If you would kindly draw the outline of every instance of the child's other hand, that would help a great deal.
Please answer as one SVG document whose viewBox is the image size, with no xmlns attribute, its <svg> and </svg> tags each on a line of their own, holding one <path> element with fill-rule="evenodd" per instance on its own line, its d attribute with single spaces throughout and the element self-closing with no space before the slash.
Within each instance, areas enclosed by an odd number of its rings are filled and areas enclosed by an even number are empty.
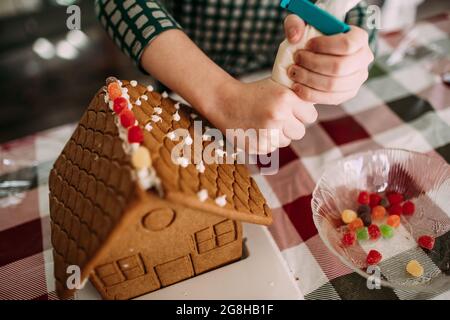
<svg viewBox="0 0 450 320">
<path fill-rule="evenodd" d="M 295 64 L 288 69 L 289 76 L 295 83 L 292 88 L 297 95 L 303 100 L 321 104 L 340 104 L 354 97 L 357 93 L 361 86 L 368 79 L 368 68 L 374 57 L 369 45 L 367 32 L 360 28 L 353 26 L 348 33 L 331 36 L 320 36 L 309 40 L 304 50 L 299 50 L 294 57 Z"/>
<path fill-rule="evenodd" d="M 291 90 L 280 85 L 269 79 L 250 83 L 242 83 L 236 80 L 223 89 L 220 101 L 215 107 L 204 112 L 206 117 L 223 132 L 227 129 L 256 129 L 258 134 L 257 141 L 252 141 L 245 146 L 238 144 L 238 148 L 244 148 L 250 153 L 266 154 L 272 152 L 280 147 L 284 147 L 290 144 L 292 140 L 299 140 L 305 135 L 305 124 L 314 122 L 317 118 L 317 111 L 311 103 L 304 102 Z M 272 139 L 262 131 L 257 129 L 274 129 L 280 139 Z"/>
</svg>

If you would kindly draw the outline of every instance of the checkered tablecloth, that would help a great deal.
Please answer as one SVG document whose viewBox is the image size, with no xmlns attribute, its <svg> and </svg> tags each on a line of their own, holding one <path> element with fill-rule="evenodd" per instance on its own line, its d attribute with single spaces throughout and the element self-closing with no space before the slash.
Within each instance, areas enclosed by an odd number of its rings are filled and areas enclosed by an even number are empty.
<svg viewBox="0 0 450 320">
<path fill-rule="evenodd" d="M 419 24 L 410 33 L 410 48 L 401 62 L 395 63 L 394 49 L 398 47 L 405 35 L 385 36 L 380 40 L 378 58 L 372 69 L 371 76 L 355 99 L 338 107 L 319 107 L 320 117 L 318 123 L 310 127 L 305 138 L 289 147 L 281 150 L 279 174 L 272 176 L 254 176 L 274 212 L 274 224 L 269 228 L 298 284 L 307 299 L 325 298 L 330 299 L 410 299 L 419 297 L 405 292 L 384 288 L 377 290 L 367 290 L 366 280 L 345 266 L 328 251 L 318 235 L 313 223 L 310 203 L 312 191 L 325 166 L 342 157 L 356 152 L 385 147 L 396 147 L 422 152 L 450 160 L 450 88 L 441 82 L 440 75 L 445 71 L 450 71 L 450 15 L 447 14 Z M 68 125 L 1 145 L 0 154 L 0 299 L 55 299 L 51 250 L 47 179 L 52 164 L 74 129 L 74 125 Z M 450 298 L 450 292 L 444 292 L 436 297 L 421 296 L 421 298 Z M 11 193 L 4 191 L 13 189 L 17 192 Z"/>
</svg>

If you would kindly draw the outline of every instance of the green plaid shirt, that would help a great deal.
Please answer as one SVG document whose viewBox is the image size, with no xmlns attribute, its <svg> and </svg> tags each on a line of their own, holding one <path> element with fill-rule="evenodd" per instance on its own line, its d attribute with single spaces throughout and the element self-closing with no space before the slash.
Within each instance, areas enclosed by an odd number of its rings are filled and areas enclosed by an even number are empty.
<svg viewBox="0 0 450 320">
<path fill-rule="evenodd" d="M 238 75 L 272 66 L 278 46 L 284 38 L 283 21 L 288 12 L 279 7 L 279 0 L 178 0 L 174 1 L 130 0 L 96 0 L 97 15 L 103 26 L 122 51 L 134 60 L 138 65 L 143 51 L 149 43 L 164 31 L 172 29 L 183 29 L 196 44 L 215 62 L 233 75 Z M 366 5 L 363 1 L 347 15 L 347 23 L 359 26 L 366 29 Z M 375 30 L 369 30 L 371 45 L 375 43 Z"/>
</svg>

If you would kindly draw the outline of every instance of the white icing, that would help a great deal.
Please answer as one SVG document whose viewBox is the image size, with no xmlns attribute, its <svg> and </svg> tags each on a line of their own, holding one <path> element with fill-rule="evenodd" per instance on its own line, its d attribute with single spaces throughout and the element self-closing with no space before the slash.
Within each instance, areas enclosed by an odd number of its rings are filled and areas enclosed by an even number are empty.
<svg viewBox="0 0 450 320">
<path fill-rule="evenodd" d="M 198 115 L 194 113 L 191 113 L 190 115 L 191 119 L 195 119 L 194 120 L 198 118 Z"/>
<path fill-rule="evenodd" d="M 123 86 L 122 91 L 123 93 L 128 94 L 128 88 L 124 87 Z"/>
<path fill-rule="evenodd" d="M 148 85 L 147 87 L 147 91 L 152 92 L 154 91 L 154 87 L 152 85 Z"/>
<path fill-rule="evenodd" d="M 204 142 L 205 141 L 210 141 L 211 139 L 211 135 L 207 134 L 203 134 L 202 138 Z"/>
<path fill-rule="evenodd" d="M 141 100 L 148 101 L 148 96 L 144 95 L 143 94 L 140 98 Z"/>
<path fill-rule="evenodd" d="M 139 148 L 140 144 L 138 143 L 132 143 L 131 145 L 130 143 L 130 148 L 131 152 L 134 152 Z"/>
<path fill-rule="evenodd" d="M 145 125 L 145 130 L 149 132 L 153 129 L 152 125 L 149 123 Z"/>
<path fill-rule="evenodd" d="M 155 113 L 158 114 L 162 114 L 163 111 L 162 108 L 158 107 L 155 107 L 154 110 Z"/>
<path fill-rule="evenodd" d="M 205 167 L 203 161 L 200 161 L 196 166 L 197 171 L 201 173 L 204 173 L 206 168 Z"/>
<path fill-rule="evenodd" d="M 173 116 L 173 120 L 177 122 L 181 120 L 181 118 L 178 112 L 178 110 Z"/>
<path fill-rule="evenodd" d="M 162 94 L 162 98 L 168 98 L 169 96 L 167 92 L 165 90 Z"/>
<path fill-rule="evenodd" d="M 142 102 L 138 99 L 138 101 L 137 99 L 135 103 L 137 106 L 141 106 Z"/>
<path fill-rule="evenodd" d="M 109 103 L 110 101 L 109 102 L 110 98 L 109 100 L 109 95 L 107 92 L 104 96 L 104 101 L 105 103 Z"/>
<path fill-rule="evenodd" d="M 152 115 L 151 120 L 156 123 L 158 122 L 162 122 L 162 118 L 160 116 L 156 115 Z"/>
<path fill-rule="evenodd" d="M 179 110 L 180 108 L 180 103 L 177 103 L 174 105 L 175 109 Z"/>
<path fill-rule="evenodd" d="M 204 202 L 208 199 L 208 191 L 205 189 L 200 190 L 197 194 L 197 198 L 198 196 L 199 201 Z"/>
<path fill-rule="evenodd" d="M 223 147 L 224 145 L 224 140 L 219 140 L 218 143 L 220 147 Z"/>
<path fill-rule="evenodd" d="M 176 135 L 175 132 L 168 132 L 166 136 L 172 141 L 174 141 L 176 139 Z"/>
<path fill-rule="evenodd" d="M 215 149 L 215 155 L 219 157 L 224 157 L 226 155 L 226 151 L 225 151 L 221 149 Z"/>
<path fill-rule="evenodd" d="M 226 195 L 222 195 L 224 196 L 220 196 L 215 199 L 215 202 L 218 206 L 223 207 L 225 206 L 227 202 L 226 199 Z"/>
<path fill-rule="evenodd" d="M 191 136 L 190 135 L 186 137 L 184 141 L 185 143 L 185 144 L 189 146 L 193 144 L 193 140 Z"/>
<path fill-rule="evenodd" d="M 132 87 L 136 87 L 138 84 L 138 82 L 136 80 L 132 80 L 131 82 L 130 80 L 130 84 Z"/>
<path fill-rule="evenodd" d="M 121 80 L 117 80 L 117 82 L 121 88 L 123 85 L 123 84 Z"/>
<path fill-rule="evenodd" d="M 179 157 L 177 160 L 177 164 L 184 168 L 186 168 L 189 164 L 189 159 L 188 159 L 184 157 Z"/>
</svg>

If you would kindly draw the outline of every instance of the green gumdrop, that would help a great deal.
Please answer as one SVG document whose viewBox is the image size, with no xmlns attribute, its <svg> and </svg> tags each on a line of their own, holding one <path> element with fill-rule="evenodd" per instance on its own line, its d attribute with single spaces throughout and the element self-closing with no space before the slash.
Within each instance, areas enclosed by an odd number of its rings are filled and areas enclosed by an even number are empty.
<svg viewBox="0 0 450 320">
<path fill-rule="evenodd" d="M 366 227 L 362 228 L 360 228 L 356 230 L 356 235 L 358 240 L 361 241 L 368 240 L 369 238 L 368 228 Z"/>
<path fill-rule="evenodd" d="M 383 237 L 384 238 L 388 239 L 393 237 L 394 233 L 394 228 L 389 225 L 384 224 L 380 226 L 380 230 Z"/>
</svg>

